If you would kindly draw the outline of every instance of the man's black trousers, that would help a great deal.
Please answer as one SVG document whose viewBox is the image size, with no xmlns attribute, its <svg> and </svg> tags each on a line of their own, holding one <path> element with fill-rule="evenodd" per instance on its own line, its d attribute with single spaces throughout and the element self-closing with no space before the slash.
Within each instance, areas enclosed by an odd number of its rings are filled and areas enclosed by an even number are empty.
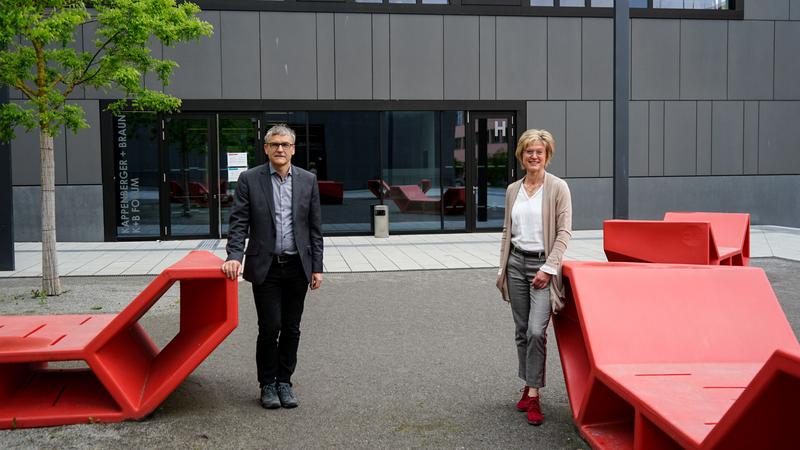
<svg viewBox="0 0 800 450">
<path fill-rule="evenodd" d="M 263 284 L 253 286 L 253 290 L 258 321 L 258 333 L 256 355 L 258 378 L 260 386 L 271 384 L 276 381 L 289 383 L 296 366 L 300 332 L 300 325 L 308 283 L 303 270 L 300 258 L 295 255 L 273 259 L 269 272 Z"/>
</svg>

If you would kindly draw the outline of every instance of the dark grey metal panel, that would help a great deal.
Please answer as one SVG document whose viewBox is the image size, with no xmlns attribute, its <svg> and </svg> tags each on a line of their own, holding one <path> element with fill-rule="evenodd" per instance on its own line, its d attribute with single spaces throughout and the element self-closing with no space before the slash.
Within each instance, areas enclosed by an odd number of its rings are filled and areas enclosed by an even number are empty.
<svg viewBox="0 0 800 450">
<path fill-rule="evenodd" d="M 41 168 L 39 144 L 39 129 L 36 128 L 27 133 L 23 127 L 17 126 L 15 130 L 16 139 L 11 142 L 12 162 L 12 182 L 13 186 L 28 185 L 40 185 Z M 63 126 L 58 136 L 54 137 L 55 181 L 57 185 L 67 184 L 67 164 L 65 138 Z"/>
<path fill-rule="evenodd" d="M 367 14 L 336 14 L 335 27 L 335 65 L 336 97 L 342 99 L 372 99 L 373 92 L 372 55 L 372 17 Z"/>
<path fill-rule="evenodd" d="M 648 176 L 649 167 L 649 102 L 643 101 L 633 101 L 629 103 L 630 118 L 629 139 L 629 172 L 630 176 Z"/>
<path fill-rule="evenodd" d="M 148 41 L 148 46 L 151 50 L 151 54 L 156 58 L 166 58 L 163 45 L 156 37 L 151 37 Z M 164 88 L 163 84 L 156 74 L 149 73 L 145 75 L 145 86 L 149 89 L 164 92 Z M 89 99 L 88 92 L 88 87 L 87 90 L 87 99 Z M 174 77 L 170 77 L 171 83 Z M 112 91 L 112 96 L 116 91 Z"/>
<path fill-rule="evenodd" d="M 555 99 L 576 100 L 581 99 L 582 31 L 581 18 L 561 18 L 549 17 L 547 21 L 547 92 L 548 99 Z"/>
<path fill-rule="evenodd" d="M 544 129 L 550 132 L 554 137 L 556 141 L 556 150 L 552 161 L 549 165 L 547 171 L 564 178 L 566 170 L 566 157 L 564 149 L 564 145 L 566 138 L 566 105 L 564 101 L 531 101 L 527 103 L 527 125 L 526 129 Z M 519 131 L 518 135 L 523 134 Z"/>
<path fill-rule="evenodd" d="M 336 98 L 336 69 L 335 46 L 336 38 L 334 20 L 334 15 L 331 13 L 316 13 L 316 56 L 317 78 L 317 99 L 332 99 Z M 371 57 L 366 60 L 371 63 Z M 369 90 L 369 83 L 365 86 Z M 372 92 L 367 92 L 370 97 Z M 367 74 L 371 77 L 371 72 Z"/>
<path fill-rule="evenodd" d="M 767 21 L 729 21 L 729 32 L 728 98 L 749 100 L 772 99 L 773 95 L 773 63 L 774 23 Z"/>
<path fill-rule="evenodd" d="M 609 19 L 582 18 L 582 99 L 586 100 L 597 99 L 611 99 L 613 95 L 613 21 Z"/>
<path fill-rule="evenodd" d="M 401 15 L 390 15 L 390 37 L 391 99 L 415 99 L 442 100 L 444 95 L 443 83 L 444 79 L 443 54 L 443 16 Z"/>
<path fill-rule="evenodd" d="M 261 35 L 261 51 L 262 99 L 317 99 L 317 80 L 316 53 L 316 14 L 310 13 L 262 12 L 260 17 Z"/>
<path fill-rule="evenodd" d="M 573 214 L 572 221 L 574 229 L 589 229 L 593 230 L 602 229 L 603 220 L 613 218 L 613 190 L 611 178 L 570 178 L 565 180 L 569 186 L 572 200 Z"/>
<path fill-rule="evenodd" d="M 104 241 L 103 209 L 98 205 L 102 205 L 102 185 L 83 185 L 81 186 L 57 186 L 55 194 L 56 198 L 56 208 L 57 240 L 63 242 L 95 242 Z M 39 187 L 27 186 L 13 187 L 15 240 L 21 242 L 41 240 L 40 196 Z"/>
<path fill-rule="evenodd" d="M 66 137 L 66 150 L 67 180 L 68 184 L 102 184 L 101 169 L 100 126 L 100 119 L 99 102 L 95 100 L 77 100 L 68 102 L 82 107 L 85 112 L 85 118 L 91 128 L 80 129 L 76 135 L 67 130 Z"/>
<path fill-rule="evenodd" d="M 790 15 L 790 0 L 745 0 L 744 16 L 745 20 L 788 20 Z"/>
<path fill-rule="evenodd" d="M 566 176 L 571 177 L 598 177 L 600 173 L 600 120 L 599 101 L 567 101 L 566 106 L 566 145 L 562 145 L 566 154 Z"/>
<path fill-rule="evenodd" d="M 83 42 L 84 50 L 88 52 L 94 52 L 98 49 L 94 44 L 95 39 L 100 38 L 95 34 L 97 27 L 96 22 L 89 22 L 83 26 Z M 108 92 L 90 87 L 85 87 L 85 98 L 90 99 L 115 99 L 120 98 L 124 95 L 120 90 L 116 89 L 109 90 Z M 161 43 L 155 40 L 151 48 L 151 55 L 155 58 L 162 58 L 163 56 Z"/>
<path fill-rule="evenodd" d="M 710 101 L 701 101 L 697 103 L 697 175 L 711 175 L 711 170 L 712 122 L 712 105 Z"/>
<path fill-rule="evenodd" d="M 696 102 L 690 101 L 669 101 L 665 103 L 664 118 L 664 175 L 696 175 L 696 148 L 697 141 L 696 134 L 697 129 L 696 108 Z"/>
<path fill-rule="evenodd" d="M 613 176 L 613 167 L 614 157 L 613 152 L 614 148 L 613 123 L 613 102 L 609 101 L 600 101 L 600 177 L 609 177 Z"/>
<path fill-rule="evenodd" d="M 751 225 L 769 224 L 796 227 L 800 226 L 800 198 L 797 194 L 800 190 L 800 175 L 786 175 L 784 176 L 732 176 L 686 177 L 656 177 L 631 179 L 631 218 L 642 219 L 661 219 L 666 211 L 700 211 L 747 212 L 751 214 Z"/>
<path fill-rule="evenodd" d="M 682 99 L 725 99 L 727 94 L 727 21 L 699 20 L 681 20 L 680 94 Z"/>
<path fill-rule="evenodd" d="M 744 111 L 743 102 L 724 101 L 722 102 L 712 102 L 712 175 L 739 175 L 743 173 L 743 125 Z"/>
<path fill-rule="evenodd" d="M 631 79 L 632 99 L 679 99 L 680 27 L 680 20 L 654 19 L 638 19 L 632 21 L 631 49 L 632 53 L 631 64 Z"/>
<path fill-rule="evenodd" d="M 800 22 L 775 22 L 775 87 L 774 89 L 775 99 L 784 100 L 800 100 L 800 48 Z M 796 7 L 800 10 L 800 2 Z"/>
<path fill-rule="evenodd" d="M 222 98 L 231 99 L 248 99 L 261 98 L 260 47 L 260 38 L 259 14 L 255 12 L 222 11 L 220 27 L 216 32 L 220 35 L 221 55 L 221 69 L 222 83 L 221 92 Z"/>
<path fill-rule="evenodd" d="M 800 20 L 800 0 L 790 0 L 790 20 Z"/>
<path fill-rule="evenodd" d="M 547 19 L 539 17 L 497 17 L 497 99 L 505 99 L 516 100 L 523 99 L 534 100 L 547 98 Z"/>
<path fill-rule="evenodd" d="M 444 16 L 444 99 L 449 100 L 479 100 L 480 86 L 480 31 L 479 16 Z"/>
<path fill-rule="evenodd" d="M 79 26 L 73 34 L 74 41 L 69 43 L 68 47 L 73 49 L 79 54 L 84 51 L 83 27 Z M 73 91 L 67 98 L 71 100 L 76 99 L 81 99 L 85 98 L 85 86 L 77 86 Z M 57 45 L 53 48 L 57 48 L 60 46 Z M 63 90 L 63 86 L 59 88 Z"/>
<path fill-rule="evenodd" d="M 384 14 L 374 14 L 372 17 L 372 37 L 373 41 L 372 58 L 372 79 L 373 99 L 390 99 L 390 56 L 389 33 L 389 16 Z"/>
<path fill-rule="evenodd" d="M 649 148 L 648 175 L 653 176 L 659 176 L 664 175 L 664 101 L 651 101 L 649 107 L 649 137 L 648 142 Z"/>
<path fill-rule="evenodd" d="M 485 17 L 481 16 L 479 21 L 480 57 L 480 69 L 479 73 L 480 89 L 480 100 L 493 100 L 497 98 L 496 86 L 497 66 L 496 41 L 497 37 L 496 32 L 496 17 Z"/>
<path fill-rule="evenodd" d="M 797 145 L 800 140 L 800 102 L 775 101 L 777 102 L 761 102 L 759 118 L 760 129 L 759 174 L 774 174 L 781 173 L 796 174 L 800 173 L 800 155 Z M 795 190 L 792 195 L 799 198 L 797 194 L 800 190 Z M 800 209 L 795 208 L 795 216 Z"/>
<path fill-rule="evenodd" d="M 40 181 L 40 167 L 39 144 L 38 128 L 26 133 L 23 127 L 17 126 L 14 131 L 15 137 L 10 146 L 12 157 L 12 183 L 14 186 L 23 185 L 39 185 Z"/>
<path fill-rule="evenodd" d="M 164 57 L 175 61 L 180 65 L 174 72 L 169 85 L 165 86 L 165 92 L 183 99 L 217 99 L 222 97 L 222 73 L 220 33 L 216 31 L 212 36 L 202 38 L 198 41 L 191 41 L 177 44 L 173 47 L 164 47 Z M 212 24 L 214 30 L 218 30 L 220 25 L 220 11 L 204 11 L 199 14 L 200 18 Z M 254 35 L 251 39 L 255 39 Z"/>
<path fill-rule="evenodd" d="M 747 101 L 744 105 L 744 117 L 743 150 L 744 155 L 743 168 L 743 173 L 748 174 L 758 174 L 759 121 L 759 102 L 753 101 Z"/>
</svg>

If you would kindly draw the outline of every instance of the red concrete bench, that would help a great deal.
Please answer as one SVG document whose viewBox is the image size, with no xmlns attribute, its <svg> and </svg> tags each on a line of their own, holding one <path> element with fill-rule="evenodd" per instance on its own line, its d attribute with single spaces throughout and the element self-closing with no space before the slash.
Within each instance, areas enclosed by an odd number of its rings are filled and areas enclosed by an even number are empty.
<svg viewBox="0 0 800 450">
<path fill-rule="evenodd" d="M 747 265 L 750 257 L 749 240 L 749 214 L 731 213 L 678 213 L 668 212 L 663 221 L 635 220 L 608 220 L 604 222 L 604 250 L 609 261 L 632 262 L 674 263 L 717 265 Z"/>
<path fill-rule="evenodd" d="M 800 448 L 800 434 L 795 429 L 800 420 L 800 347 L 763 271 L 759 268 L 627 263 L 582 263 L 569 261 L 563 267 L 567 294 L 566 308 L 553 319 L 571 408 L 580 432 L 593 448 L 634 448 L 639 449 L 690 448 Z"/>
<path fill-rule="evenodd" d="M 236 282 L 225 278 L 220 269 L 222 260 L 205 251 L 194 251 L 164 271 L 119 314 L 93 314 L 38 316 L 0 316 L 0 428 L 37 427 L 77 423 L 110 422 L 141 418 L 152 412 L 224 339 L 238 324 L 237 308 L 238 286 Z M 164 348 L 159 349 L 148 336 L 138 321 L 176 281 L 180 288 L 180 330 Z M 69 369 L 48 369 L 48 362 L 82 361 L 85 368 Z"/>
</svg>

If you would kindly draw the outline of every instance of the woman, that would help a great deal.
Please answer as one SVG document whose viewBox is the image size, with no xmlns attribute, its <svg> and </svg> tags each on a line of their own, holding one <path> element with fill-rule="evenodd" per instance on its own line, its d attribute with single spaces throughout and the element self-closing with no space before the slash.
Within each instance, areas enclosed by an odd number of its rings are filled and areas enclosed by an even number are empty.
<svg viewBox="0 0 800 450">
<path fill-rule="evenodd" d="M 515 335 L 519 364 L 519 376 L 525 383 L 516 409 L 527 412 L 528 423 L 540 426 L 544 418 L 540 407 L 539 390 L 544 386 L 546 351 L 546 330 L 552 313 L 557 313 L 563 306 L 563 294 L 561 278 L 561 263 L 571 236 L 572 213 L 570 191 L 565 181 L 545 171 L 555 152 L 555 141 L 551 133 L 544 130 L 530 129 L 520 136 L 515 153 L 526 173 L 524 177 L 508 186 L 505 201 L 505 214 L 501 245 L 500 267 L 496 284 L 505 301 L 510 302 L 516 330 Z"/>
</svg>

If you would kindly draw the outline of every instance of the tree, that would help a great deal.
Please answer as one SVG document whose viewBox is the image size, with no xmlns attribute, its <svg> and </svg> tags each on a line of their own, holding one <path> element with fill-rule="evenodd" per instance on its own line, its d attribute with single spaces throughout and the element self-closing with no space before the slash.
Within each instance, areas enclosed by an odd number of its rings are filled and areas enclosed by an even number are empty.
<svg viewBox="0 0 800 450">
<path fill-rule="evenodd" d="M 0 141 L 9 142 L 14 138 L 14 127 L 22 126 L 28 131 L 39 128 L 41 165 L 42 279 L 43 291 L 50 295 L 60 295 L 61 289 L 57 269 L 53 139 L 64 127 L 74 132 L 87 126 L 82 108 L 65 101 L 78 86 L 88 86 L 105 90 L 118 89 L 122 97 L 107 108 L 118 114 L 123 108 L 171 113 L 181 107 L 180 99 L 145 87 L 144 78 L 149 73 L 154 73 L 166 86 L 177 63 L 153 58 L 147 45 L 153 36 L 168 46 L 209 35 L 213 32 L 211 25 L 197 18 L 198 6 L 189 2 L 177 4 L 175 0 L 96 0 L 89 2 L 73 0 L 0 0 L 0 83 L 16 88 L 24 97 L 23 102 L 0 105 Z M 94 50 L 81 52 L 71 46 L 82 26 L 85 31 L 95 28 Z"/>
</svg>

